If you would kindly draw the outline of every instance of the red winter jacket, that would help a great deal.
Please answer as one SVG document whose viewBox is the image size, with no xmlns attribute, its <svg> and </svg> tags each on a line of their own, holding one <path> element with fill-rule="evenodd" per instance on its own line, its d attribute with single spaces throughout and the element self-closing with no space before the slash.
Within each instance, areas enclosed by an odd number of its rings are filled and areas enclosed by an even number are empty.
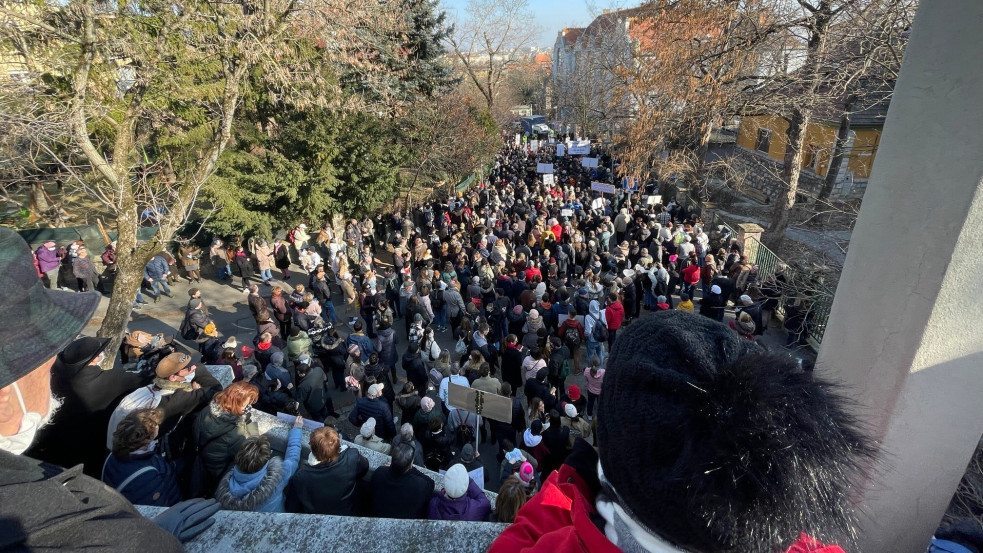
<svg viewBox="0 0 983 553">
<path fill-rule="evenodd" d="M 602 532 L 589 518 L 595 512 L 593 495 L 581 476 L 570 466 L 564 464 L 550 475 L 536 495 L 520 508 L 513 524 L 504 530 L 489 548 L 489 553 L 538 552 L 558 553 L 581 552 L 615 553 L 622 551 L 609 541 Z M 799 538 L 785 553 L 844 553 L 840 546 L 826 545 L 802 532 Z"/>
<path fill-rule="evenodd" d="M 605 317 L 607 324 L 609 330 L 617 330 L 621 327 L 624 316 L 624 309 L 622 304 L 619 300 L 606 307 L 605 313 Z"/>
<path fill-rule="evenodd" d="M 697 264 L 692 264 L 682 270 L 683 281 L 687 284 L 694 285 L 700 282 L 701 269 Z"/>
<path fill-rule="evenodd" d="M 594 511 L 594 498 L 584 480 L 568 465 L 562 465 L 560 469 L 552 473 L 535 496 L 520 508 L 513 524 L 506 528 L 489 549 L 489 553 L 539 552 L 560 553 L 570 552 L 613 553 L 622 551 L 611 543 L 589 518 Z"/>
</svg>

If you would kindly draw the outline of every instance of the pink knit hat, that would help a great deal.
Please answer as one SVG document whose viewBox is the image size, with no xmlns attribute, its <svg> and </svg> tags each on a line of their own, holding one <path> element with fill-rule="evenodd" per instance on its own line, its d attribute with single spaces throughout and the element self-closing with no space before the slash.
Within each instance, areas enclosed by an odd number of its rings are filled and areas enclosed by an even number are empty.
<svg viewBox="0 0 983 553">
<path fill-rule="evenodd" d="M 528 462 L 523 462 L 519 469 L 518 474 L 519 477 L 522 482 L 528 485 L 532 483 L 534 479 L 534 471 L 532 465 Z"/>
</svg>

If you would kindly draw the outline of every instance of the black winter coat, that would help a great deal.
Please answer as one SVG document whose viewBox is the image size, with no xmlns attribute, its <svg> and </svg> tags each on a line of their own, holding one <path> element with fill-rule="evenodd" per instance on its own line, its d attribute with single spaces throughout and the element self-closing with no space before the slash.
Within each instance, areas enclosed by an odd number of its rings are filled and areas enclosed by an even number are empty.
<svg viewBox="0 0 983 553">
<path fill-rule="evenodd" d="M 402 361 L 402 367 L 406 372 L 408 381 L 412 382 L 417 391 L 426 390 L 428 383 L 428 376 L 426 366 L 419 353 L 414 354 L 407 351 L 404 355 Z"/>
<path fill-rule="evenodd" d="M 99 481 L 82 474 L 79 468 L 64 469 L 21 455 L 15 455 L 0 449 L 0 521 L 0 550 L 83 550 L 94 553 L 125 551 L 152 551 L 156 553 L 183 552 L 185 548 L 175 537 L 138 513 L 126 499 Z M 424 498 L 428 502 L 433 486 Z"/>
<path fill-rule="evenodd" d="M 96 366 L 79 366 L 59 355 L 51 369 L 51 391 L 58 397 L 65 398 L 62 407 L 55 414 L 50 423 L 39 431 L 32 445 L 24 454 L 39 460 L 68 468 L 84 463 L 86 473 L 95 477 L 99 476 L 108 452 L 105 448 L 107 428 L 111 414 L 122 398 L 134 390 L 151 382 L 153 373 L 144 376 L 126 372 L 118 368 L 105 371 Z"/>
<path fill-rule="evenodd" d="M 356 516 L 357 482 L 365 476 L 369 467 L 368 461 L 355 448 L 346 447 L 334 462 L 323 462 L 316 465 L 303 464 L 294 475 L 286 490 L 286 508 L 287 512 L 344 516 Z"/>
<path fill-rule="evenodd" d="M 371 506 L 372 516 L 382 518 L 413 519 L 426 519 L 428 506 L 434 490 L 435 485 L 433 481 L 418 470 L 412 467 L 405 473 L 396 476 L 391 467 L 381 467 L 374 472 L 371 483 L 372 497 Z"/>
</svg>

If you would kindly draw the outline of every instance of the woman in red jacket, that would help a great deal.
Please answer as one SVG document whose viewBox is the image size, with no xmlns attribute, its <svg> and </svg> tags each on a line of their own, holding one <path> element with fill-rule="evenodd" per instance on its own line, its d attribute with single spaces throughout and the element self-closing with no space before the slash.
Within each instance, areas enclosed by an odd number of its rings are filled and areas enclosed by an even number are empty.
<svg viewBox="0 0 983 553">
<path fill-rule="evenodd" d="M 803 533 L 804 529 L 821 534 L 822 539 L 854 547 L 857 534 L 850 490 L 874 455 L 874 448 L 848 413 L 842 393 L 801 370 L 786 356 L 768 353 L 714 320 L 679 311 L 655 313 L 630 326 L 612 350 L 597 418 L 599 453 L 579 437 L 561 469 L 548 475 L 540 491 L 519 510 L 513 523 L 493 543 L 489 552 L 601 552 L 632 551 L 708 553 L 722 551 L 749 553 L 844 553 L 839 546 L 827 546 Z"/>
</svg>

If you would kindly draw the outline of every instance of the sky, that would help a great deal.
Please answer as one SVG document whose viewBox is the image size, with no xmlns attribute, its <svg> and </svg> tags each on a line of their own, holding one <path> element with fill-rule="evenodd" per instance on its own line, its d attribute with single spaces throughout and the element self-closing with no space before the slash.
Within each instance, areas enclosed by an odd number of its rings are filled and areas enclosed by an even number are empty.
<svg viewBox="0 0 983 553">
<path fill-rule="evenodd" d="M 605 9 L 617 9 L 634 6 L 641 2 L 629 2 L 625 0 L 529 0 L 529 10 L 540 29 L 536 42 L 533 46 L 552 47 L 560 30 L 565 27 L 586 27 L 593 19 Z M 463 8 L 469 0 L 442 0 L 441 4 L 452 19 L 459 11 L 463 17 Z"/>
</svg>

